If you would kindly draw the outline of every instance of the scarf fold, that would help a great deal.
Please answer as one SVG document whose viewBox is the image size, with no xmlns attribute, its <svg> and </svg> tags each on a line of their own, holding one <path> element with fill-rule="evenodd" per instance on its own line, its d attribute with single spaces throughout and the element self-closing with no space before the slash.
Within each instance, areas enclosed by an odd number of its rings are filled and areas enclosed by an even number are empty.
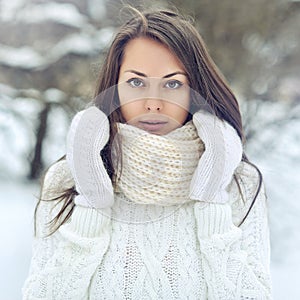
<svg viewBox="0 0 300 300">
<path fill-rule="evenodd" d="M 164 136 L 155 135 L 133 126 L 121 123 L 117 124 L 121 142 L 122 155 L 121 160 L 121 167 L 118 173 L 119 178 L 117 182 L 116 191 L 121 192 L 131 201 L 140 204 L 152 204 L 164 206 L 177 205 L 189 201 L 190 182 L 199 160 L 204 150 L 204 144 L 199 138 L 196 129 L 191 120 L 188 123 Z M 121 159 L 117 156 L 116 159 Z"/>
</svg>

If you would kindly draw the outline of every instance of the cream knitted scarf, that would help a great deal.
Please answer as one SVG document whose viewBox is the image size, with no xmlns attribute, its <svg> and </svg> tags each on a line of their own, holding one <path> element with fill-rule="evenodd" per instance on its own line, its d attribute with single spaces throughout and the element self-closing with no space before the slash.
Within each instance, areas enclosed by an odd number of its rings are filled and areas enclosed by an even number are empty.
<svg viewBox="0 0 300 300">
<path fill-rule="evenodd" d="M 199 160 L 204 150 L 204 144 L 199 138 L 196 129 L 191 120 L 189 122 L 166 135 L 162 136 L 151 134 L 134 126 L 118 123 L 118 132 L 121 137 L 122 160 L 120 177 L 117 183 L 117 191 L 123 192 L 127 198 L 136 203 L 143 204 L 153 204 L 165 206 L 176 205 L 189 201 L 189 192 L 191 179 Z"/>
</svg>

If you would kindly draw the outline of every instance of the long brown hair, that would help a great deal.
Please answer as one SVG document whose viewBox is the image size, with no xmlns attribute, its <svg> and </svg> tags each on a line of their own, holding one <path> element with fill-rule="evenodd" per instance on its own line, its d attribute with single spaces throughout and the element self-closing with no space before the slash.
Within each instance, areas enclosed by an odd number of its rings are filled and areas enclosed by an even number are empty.
<svg viewBox="0 0 300 300">
<path fill-rule="evenodd" d="M 203 104 L 196 95 L 200 95 L 217 117 L 230 123 L 236 130 L 242 142 L 245 142 L 242 125 L 242 121 L 238 103 L 233 93 L 220 72 L 212 60 L 200 35 L 190 21 L 190 20 L 174 11 L 168 10 L 158 10 L 141 12 L 131 7 L 130 10 L 133 14 L 131 18 L 122 26 L 116 35 L 108 51 L 98 78 L 98 84 L 95 93 L 95 99 L 91 102 L 107 114 L 110 124 L 110 138 L 107 144 L 101 152 L 101 156 L 108 173 L 113 182 L 116 180 L 114 176 L 115 172 L 111 158 L 112 143 L 117 131 L 116 122 L 124 122 L 123 118 L 119 108 L 120 104 L 116 87 L 125 47 L 130 40 L 140 37 L 146 37 L 152 39 L 167 46 L 172 53 L 176 56 L 185 68 L 192 93 L 190 113 L 192 114 L 201 108 Z M 59 226 L 55 226 L 55 230 L 70 217 L 71 213 L 61 221 L 59 221 L 64 212 L 67 207 L 74 208 L 74 202 L 70 200 L 76 195 L 75 189 L 70 189 L 65 191 L 59 199 L 69 205 L 63 205 L 62 209 L 53 221 L 55 223 L 59 222 Z M 262 177 L 261 173 L 257 167 L 249 161 L 245 153 L 243 153 L 242 160 L 254 167 L 257 171 L 259 180 L 257 189 L 250 207 L 247 213 L 239 225 L 241 225 L 248 215 L 256 199 L 261 187 L 262 181 Z M 241 195 L 243 196 L 237 179 L 238 175 L 235 173 L 234 178 L 238 185 Z"/>
</svg>

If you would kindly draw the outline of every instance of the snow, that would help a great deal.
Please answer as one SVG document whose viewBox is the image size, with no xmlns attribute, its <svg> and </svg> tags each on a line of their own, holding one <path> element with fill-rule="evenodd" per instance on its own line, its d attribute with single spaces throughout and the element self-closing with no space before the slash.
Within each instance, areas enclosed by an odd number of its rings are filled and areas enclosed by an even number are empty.
<svg viewBox="0 0 300 300">
<path fill-rule="evenodd" d="M 52 107 L 49 114 L 48 119 L 48 132 L 44 144 L 45 144 L 43 154 L 43 160 L 49 165 L 65 154 L 66 133 L 68 129 L 70 122 L 69 118 L 67 116 L 65 111 L 60 107 Z"/>
<path fill-rule="evenodd" d="M 299 216 L 300 214 L 300 153 L 300 121 L 299 106 L 294 106 L 291 111 L 281 102 L 274 103 L 261 103 L 260 108 L 255 117 L 257 121 L 255 125 L 257 134 L 253 138 L 251 143 L 247 145 L 247 152 L 249 156 L 260 168 L 264 176 L 268 197 L 269 211 L 271 230 L 272 260 L 277 263 L 282 265 L 285 269 L 294 264 L 300 268 L 300 258 L 298 251 L 300 244 L 300 237 L 298 233 L 300 224 Z M 298 118 L 282 122 L 283 116 L 292 117 L 298 115 Z M 298 256 L 297 263 L 293 262 Z"/>
<path fill-rule="evenodd" d="M 89 14 L 94 20 L 98 21 L 102 19 L 106 16 L 106 11 L 105 0 L 88 0 L 88 10 Z"/>
<path fill-rule="evenodd" d="M 88 54 L 92 53 L 96 50 L 97 50 L 91 37 L 83 33 L 81 34 L 75 33 L 77 34 L 70 35 L 65 38 L 52 48 L 51 55 L 51 56 L 55 58 L 52 60 L 57 60 L 56 56 L 57 57 L 62 57 L 68 53 L 83 54 Z"/>
<path fill-rule="evenodd" d="M 14 21 L 15 16 L 17 11 L 21 9 L 24 4 L 25 4 L 26 0 L 1 0 L 0 3 L 0 19 L 5 22 Z"/>
<path fill-rule="evenodd" d="M 78 11 L 78 10 L 73 4 L 67 3 L 46 2 L 42 4 L 36 5 L 28 5 L 20 11 L 17 15 L 16 21 L 27 23 L 39 23 L 47 21 L 51 21 L 74 27 L 79 28 L 85 25 L 88 19 Z"/>
<path fill-rule="evenodd" d="M 23 98 L 17 95 L 21 92 L 34 95 L 36 91 L 32 90 L 17 91 L 5 85 L 1 85 L 0 90 L 4 93 L 0 95 L 0 180 L 5 176 L 7 178 L 23 178 L 28 174 L 29 166 L 29 155 L 32 153 L 35 141 L 35 133 L 37 125 L 39 112 L 43 109 L 43 105 L 39 100 L 31 98 Z M 65 151 L 65 138 L 70 119 L 60 105 L 52 105 L 48 118 L 49 125 L 43 148 L 43 158 L 46 165 L 50 165 L 60 156 L 64 155 Z M 43 97 L 47 102 L 58 103 L 66 97 L 64 93 L 57 89 L 51 88 L 44 92 Z M 17 97 L 11 98 L 12 95 Z"/>
<path fill-rule="evenodd" d="M 299 261 L 297 264 L 293 263 L 294 264 L 274 264 L 276 263 L 271 264 L 271 268 L 273 284 L 273 290 L 274 300 L 281 300 L 285 299 L 292 300 L 299 300 L 300 298 L 299 272 L 300 265 Z"/>
<path fill-rule="evenodd" d="M 36 68 L 43 69 L 59 60 L 66 55 L 71 53 L 75 54 L 88 56 L 98 54 L 111 40 L 114 33 L 114 28 L 108 27 L 100 29 L 95 28 L 86 15 L 81 14 L 75 5 L 70 3 L 60 3 L 48 1 L 44 3 L 37 4 L 27 3 L 23 0 L 2 0 L 0 3 L 0 20 L 3 22 L 13 22 L 22 26 L 22 24 L 37 24 L 47 22 L 52 22 L 72 27 L 74 27 L 78 32 L 74 34 L 67 35 L 49 49 L 49 47 L 47 43 L 38 50 L 34 48 L 36 44 L 15 48 L 4 44 L 0 44 L 0 65 L 3 65 L 15 68 L 19 68 L 27 70 Z M 88 0 L 88 11 L 91 17 L 99 20 L 105 16 L 106 10 L 103 0 Z M 43 45 L 42 39 L 39 45 Z"/>
<path fill-rule="evenodd" d="M 14 178 L 15 176 L 23 178 L 27 175 L 29 166 L 27 160 L 29 153 L 29 149 L 31 149 L 34 142 L 35 116 L 40 107 L 40 105 L 37 100 L 33 99 L 29 100 L 28 99 L 18 98 L 12 103 L 11 99 L 1 99 L 0 106 L 0 162 L 1 160 L 0 169 L 1 171 L 0 178 L 4 176 Z"/>
<path fill-rule="evenodd" d="M 24 281 L 28 274 L 31 255 L 31 247 L 33 232 L 33 211 L 35 202 L 35 198 L 38 194 L 38 188 L 37 184 L 8 181 L 1 181 L 0 184 L 0 234 L 1 241 L 0 256 L 0 263 L 1 267 L 0 276 L 0 299 L 11 300 L 21 299 L 21 291 Z"/>
<path fill-rule="evenodd" d="M 111 27 L 106 27 L 99 30 L 97 31 L 95 35 L 95 43 L 100 46 L 101 45 L 107 45 L 111 44 L 113 36 L 114 36 L 115 28 Z"/>
<path fill-rule="evenodd" d="M 111 27 L 107 27 L 97 31 L 91 28 L 89 29 L 93 32 L 89 34 L 82 32 L 83 33 L 72 34 L 68 35 L 51 48 L 46 51 L 43 55 L 32 48 L 28 46 L 15 48 L 0 44 L 0 64 L 12 67 L 16 67 L 24 69 L 45 68 L 70 53 L 87 56 L 99 53 L 111 40 L 115 30 Z"/>
<path fill-rule="evenodd" d="M 0 83 L 0 98 L 1 96 L 0 101 L 1 99 L 2 98 L 7 97 L 11 98 L 15 98 L 18 93 L 18 92 L 19 91 L 14 88 L 8 85 L 7 85 Z"/>
<path fill-rule="evenodd" d="M 44 93 L 43 97 L 47 102 L 58 103 L 62 103 L 67 97 L 67 95 L 62 91 L 58 89 L 54 88 L 48 88 Z"/>
<path fill-rule="evenodd" d="M 0 64 L 5 65 L 12 67 L 20 67 L 24 69 L 30 69 L 42 66 L 44 63 L 44 59 L 40 54 L 30 47 L 27 46 L 18 48 L 14 48 L 9 46 L 4 45 L 0 45 Z"/>
<path fill-rule="evenodd" d="M 63 3 L 49 2 L 41 4 L 31 4 L 25 5 L 25 2 L 21 0 L 14 1 L 6 0 L 2 0 L 0 16 L 0 21 L 12 21 L 20 23 L 40 23 L 50 21 L 78 28 L 80 31 L 75 34 L 67 35 L 50 49 L 39 49 L 39 51 L 30 46 L 14 48 L 0 43 L 0 64 L 16 68 L 21 68 L 26 70 L 37 68 L 45 68 L 54 63 L 66 55 L 70 53 L 81 55 L 93 55 L 99 53 L 111 40 L 114 33 L 114 28 L 108 27 L 100 29 L 96 29 L 93 25 L 89 23 L 87 17 L 80 13 L 74 5 L 69 3 Z M 103 1 L 95 1 L 89 0 L 89 10 L 92 17 L 102 17 L 105 12 Z M 93 6 L 95 2 L 98 4 Z"/>
</svg>

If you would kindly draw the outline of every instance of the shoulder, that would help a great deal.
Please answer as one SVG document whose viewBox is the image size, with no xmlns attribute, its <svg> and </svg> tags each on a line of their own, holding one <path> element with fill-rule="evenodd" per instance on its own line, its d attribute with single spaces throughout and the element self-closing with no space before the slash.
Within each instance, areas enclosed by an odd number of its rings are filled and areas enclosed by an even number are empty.
<svg viewBox="0 0 300 300">
<path fill-rule="evenodd" d="M 51 233 L 51 229 L 49 225 L 59 212 L 64 205 L 64 201 L 60 201 L 60 197 L 65 190 L 74 186 L 74 181 L 65 159 L 61 159 L 50 166 L 45 172 L 44 176 L 42 180 L 40 198 L 37 204 L 35 214 L 36 219 L 35 221 L 36 237 L 45 237 Z"/>
<path fill-rule="evenodd" d="M 262 179 L 260 183 L 260 175 L 257 169 L 250 164 L 242 161 L 236 169 L 235 174 L 236 180 L 234 177 L 228 187 L 228 191 L 230 196 L 230 203 L 232 208 L 233 218 L 235 225 L 239 224 L 248 211 L 254 199 L 256 194 L 258 193 L 257 197 L 255 201 L 254 208 L 264 208 L 266 204 L 266 200 L 265 187 Z"/>
<path fill-rule="evenodd" d="M 259 187 L 260 183 L 260 174 L 258 170 L 253 166 L 250 164 L 246 162 L 242 161 L 238 166 L 235 171 L 235 178 L 233 178 L 228 188 L 230 193 L 234 193 L 238 191 L 239 191 L 237 183 L 238 183 L 243 192 L 247 194 L 254 193 L 252 192 L 256 193 L 256 191 Z"/>
<path fill-rule="evenodd" d="M 74 186 L 74 181 L 70 170 L 65 159 L 61 159 L 49 167 L 46 171 L 44 177 L 42 181 L 42 187 L 41 198 L 46 200 L 50 198 L 54 198 L 59 196 L 64 190 L 70 188 Z"/>
</svg>

